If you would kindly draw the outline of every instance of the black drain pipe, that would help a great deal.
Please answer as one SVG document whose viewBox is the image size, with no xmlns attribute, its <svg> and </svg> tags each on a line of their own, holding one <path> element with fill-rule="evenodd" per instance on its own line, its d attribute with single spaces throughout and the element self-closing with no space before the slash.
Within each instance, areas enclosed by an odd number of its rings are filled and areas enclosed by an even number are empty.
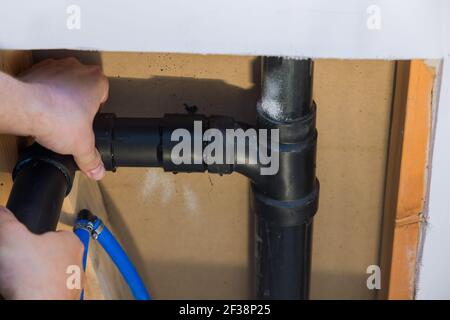
<svg viewBox="0 0 450 320">
<path fill-rule="evenodd" d="M 204 131 L 215 128 L 225 135 L 227 129 L 249 129 L 248 125 L 237 122 L 228 117 L 217 116 L 207 117 L 200 115 L 167 115 L 160 119 L 149 119 L 117 118 L 111 114 L 100 114 L 94 122 L 96 144 L 108 171 L 113 171 L 118 167 L 160 167 L 169 172 L 205 172 L 228 174 L 236 171 L 250 178 L 252 182 L 252 210 L 256 213 L 257 273 L 258 282 L 257 297 L 263 299 L 308 299 L 311 247 L 312 218 L 317 210 L 319 186 L 315 176 L 315 157 L 317 133 L 315 127 L 315 107 L 311 99 L 312 77 L 312 62 L 308 60 L 289 60 L 278 58 L 265 58 L 263 62 L 263 96 L 258 109 L 257 129 L 277 129 L 279 133 L 279 149 L 273 150 L 268 143 L 270 153 L 279 154 L 279 170 L 272 175 L 260 175 L 263 165 L 250 163 L 250 148 L 255 147 L 249 140 L 245 140 L 246 154 L 235 154 L 234 161 L 226 164 L 207 164 L 201 152 L 210 142 L 202 139 Z M 55 230 L 64 198 L 71 189 L 75 167 L 72 157 L 57 155 L 35 144 L 22 155 L 14 171 L 14 184 L 7 206 L 32 232 L 39 233 Z M 174 164 L 172 150 L 177 143 L 171 140 L 173 131 L 182 127 L 193 135 L 191 164 Z M 201 124 L 200 136 L 195 135 L 198 130 L 193 121 Z M 223 148 L 226 155 L 226 146 L 229 141 L 225 141 Z"/>
<path fill-rule="evenodd" d="M 27 148 L 21 156 L 13 171 L 13 177 L 14 183 L 7 204 L 7 208 L 12 211 L 21 222 L 27 226 L 29 230 L 36 234 L 41 234 L 46 232 L 55 230 L 60 216 L 64 198 L 70 193 L 76 168 L 76 166 L 71 156 L 65 156 L 57 154 L 46 149 L 37 144 L 34 144 Z"/>
<path fill-rule="evenodd" d="M 257 258 L 257 294 L 259 299 L 308 299 L 311 257 L 312 218 L 317 211 L 319 187 L 315 174 L 315 166 L 317 133 L 315 125 L 316 109 L 312 99 L 313 62 L 309 60 L 293 60 L 278 58 L 263 58 L 262 99 L 258 108 L 258 128 L 279 128 L 280 140 L 280 171 L 275 177 L 266 176 L 267 181 L 263 184 L 252 183 L 253 204 L 256 215 L 257 234 L 256 238 Z"/>
</svg>

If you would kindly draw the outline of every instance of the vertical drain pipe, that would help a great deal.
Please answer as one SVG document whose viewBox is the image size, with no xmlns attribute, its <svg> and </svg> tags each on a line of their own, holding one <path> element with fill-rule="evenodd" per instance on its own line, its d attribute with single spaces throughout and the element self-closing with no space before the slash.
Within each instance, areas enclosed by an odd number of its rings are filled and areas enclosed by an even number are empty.
<svg viewBox="0 0 450 320">
<path fill-rule="evenodd" d="M 256 217 L 256 258 L 257 298 L 262 299 L 308 299 L 309 295 L 312 231 L 312 219 L 318 208 L 319 185 L 315 175 L 315 167 L 317 132 L 315 126 L 316 109 L 312 99 L 313 62 L 309 60 L 298 60 L 270 57 L 262 59 L 262 98 L 258 106 L 257 121 L 259 129 L 279 129 L 280 146 L 279 151 L 280 159 L 279 172 L 274 176 L 261 177 L 263 183 L 252 183 L 252 204 Z"/>
</svg>

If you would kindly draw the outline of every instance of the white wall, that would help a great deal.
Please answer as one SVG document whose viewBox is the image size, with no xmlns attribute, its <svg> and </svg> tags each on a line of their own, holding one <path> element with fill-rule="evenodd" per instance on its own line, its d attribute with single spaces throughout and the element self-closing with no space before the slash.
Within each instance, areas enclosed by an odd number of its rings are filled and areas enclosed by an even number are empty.
<svg viewBox="0 0 450 320">
<path fill-rule="evenodd" d="M 444 59 L 439 75 L 437 87 L 438 91 L 437 108 L 437 116 L 435 126 L 435 138 L 432 152 L 431 171 L 431 176 L 428 203 L 428 209 L 426 213 L 427 222 L 424 226 L 424 230 L 423 234 L 424 238 L 422 254 L 419 267 L 419 275 L 416 290 L 417 288 L 416 298 L 421 299 L 450 299 L 450 278 L 449 274 L 450 268 L 450 150 L 450 56 Z"/>
<path fill-rule="evenodd" d="M 446 22 L 450 17 L 447 0 L 224 0 L 154 0 L 150 1 L 142 0 L 39 0 L 2 1 L 0 13 L 0 48 L 33 49 L 53 48 L 94 49 L 116 51 L 142 51 L 263 55 L 280 55 L 297 57 L 373 59 L 441 58 L 447 50 Z M 69 5 L 77 5 L 80 10 L 79 20 L 72 14 L 66 12 Z M 72 29 L 67 28 L 68 21 Z"/>
</svg>

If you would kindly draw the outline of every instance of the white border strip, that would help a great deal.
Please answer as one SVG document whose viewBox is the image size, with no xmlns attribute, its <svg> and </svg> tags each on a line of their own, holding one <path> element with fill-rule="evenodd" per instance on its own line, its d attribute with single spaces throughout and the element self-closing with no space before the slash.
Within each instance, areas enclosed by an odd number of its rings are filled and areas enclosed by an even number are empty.
<svg viewBox="0 0 450 320">
<path fill-rule="evenodd" d="M 422 232 L 423 241 L 420 255 L 418 279 L 416 286 L 416 299 L 450 299 L 450 278 L 448 274 L 450 269 L 450 55 L 443 60 L 442 67 L 439 73 L 437 88 L 438 99 L 436 108 L 437 116 L 434 131 L 434 142 L 432 150 L 428 204 L 428 208 L 425 216 L 427 221 Z"/>
<path fill-rule="evenodd" d="M 445 37 L 450 14 L 447 0 L 224 0 L 126 0 L 35 0 L 0 1 L 0 49 L 47 49 L 58 48 L 121 51 L 174 52 L 212 54 L 279 55 L 297 57 L 361 59 L 387 59 L 442 58 L 448 51 L 450 40 Z M 73 18 L 73 11 L 67 11 L 72 5 L 79 8 L 79 28 L 68 28 L 68 19 Z"/>
</svg>

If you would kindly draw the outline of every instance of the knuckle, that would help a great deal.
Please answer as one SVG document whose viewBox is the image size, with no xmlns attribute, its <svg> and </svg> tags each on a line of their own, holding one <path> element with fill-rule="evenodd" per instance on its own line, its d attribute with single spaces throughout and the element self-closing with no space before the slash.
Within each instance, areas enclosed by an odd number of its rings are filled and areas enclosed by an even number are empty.
<svg viewBox="0 0 450 320">
<path fill-rule="evenodd" d="M 43 60 L 40 62 L 36 64 L 38 65 L 45 65 L 54 63 L 56 60 L 52 58 L 48 58 Z"/>
<path fill-rule="evenodd" d="M 103 75 L 101 67 L 97 65 L 88 65 L 90 66 L 86 66 L 87 70 L 98 79 Z"/>
<path fill-rule="evenodd" d="M 76 57 L 71 56 L 69 57 L 68 57 L 62 60 L 70 63 L 79 63 L 78 59 L 74 58 Z"/>
<path fill-rule="evenodd" d="M 94 140 L 90 137 L 86 137 L 85 141 L 83 144 L 79 144 L 78 148 L 77 153 L 78 158 L 83 162 L 90 162 L 94 160 L 95 160 L 95 153 L 94 155 L 95 149 L 95 142 L 94 142 L 90 140 Z"/>
</svg>

